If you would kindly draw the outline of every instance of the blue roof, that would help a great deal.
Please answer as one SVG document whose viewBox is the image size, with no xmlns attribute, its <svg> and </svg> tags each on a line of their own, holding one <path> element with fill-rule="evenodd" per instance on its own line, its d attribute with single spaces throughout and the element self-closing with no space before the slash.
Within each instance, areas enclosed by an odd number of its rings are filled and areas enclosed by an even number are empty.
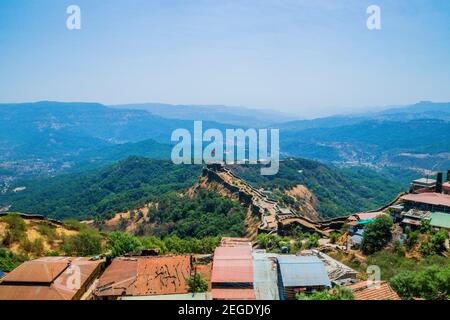
<svg viewBox="0 0 450 320">
<path fill-rule="evenodd" d="M 0 273 L 0 279 L 4 277 L 4 274 L 1 270 Z"/>
<path fill-rule="evenodd" d="M 352 241 L 356 244 L 360 244 L 362 241 L 363 237 L 359 235 L 353 235 L 352 237 Z"/>
<path fill-rule="evenodd" d="M 331 283 L 323 262 L 319 258 L 311 256 L 297 256 L 289 255 L 283 256 L 281 255 L 277 258 L 280 269 L 283 285 L 285 287 L 300 287 L 323 286 L 331 287 Z"/>
</svg>

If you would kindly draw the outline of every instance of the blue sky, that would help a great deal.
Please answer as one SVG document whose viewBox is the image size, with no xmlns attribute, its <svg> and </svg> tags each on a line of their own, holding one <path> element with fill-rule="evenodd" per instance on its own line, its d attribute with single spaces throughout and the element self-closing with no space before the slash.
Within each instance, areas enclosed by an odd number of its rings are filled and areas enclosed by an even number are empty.
<svg viewBox="0 0 450 320">
<path fill-rule="evenodd" d="M 450 1 L 410 0 L 381 1 L 349 0 L 345 1 L 303 0 L 126 0 L 1 0 L 0 5 L 0 102 L 17 102 L 43 100 L 78 101 L 93 101 L 109 104 L 144 102 L 160 102 L 180 104 L 218 104 L 272 109 L 291 113 L 303 118 L 369 109 L 376 106 L 407 104 L 421 100 L 450 101 Z M 382 30 L 370 32 L 366 27 L 366 9 L 371 3 L 381 7 Z M 72 4 L 80 5 L 82 17 L 82 30 L 72 31 L 66 29 L 66 8 Z"/>
</svg>

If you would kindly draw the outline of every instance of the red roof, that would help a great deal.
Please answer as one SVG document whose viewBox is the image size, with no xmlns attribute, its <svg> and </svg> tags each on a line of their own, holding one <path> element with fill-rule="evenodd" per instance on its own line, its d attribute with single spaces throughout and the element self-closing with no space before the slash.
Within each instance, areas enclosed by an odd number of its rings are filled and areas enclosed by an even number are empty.
<svg viewBox="0 0 450 320">
<path fill-rule="evenodd" d="M 377 281 L 373 282 L 371 286 L 368 286 L 369 283 L 367 281 L 364 281 L 351 285 L 347 287 L 352 291 L 355 297 L 355 300 L 400 300 L 400 298 L 395 291 L 391 288 L 387 282 L 383 281 Z"/>
<path fill-rule="evenodd" d="M 93 261 L 88 258 L 58 257 L 47 257 L 38 259 L 24 263 L 2 279 L 0 286 L 0 300 L 69 300 L 79 298 L 84 292 L 85 287 L 92 281 L 94 276 L 104 261 L 102 260 Z M 80 275 L 79 280 L 75 277 L 78 273 Z"/>
<path fill-rule="evenodd" d="M 216 260 L 214 259 L 212 271 L 211 282 L 214 283 L 252 283 L 254 278 L 253 277 L 253 261 L 248 259 L 238 260 Z"/>
<path fill-rule="evenodd" d="M 381 211 L 376 211 L 378 212 L 368 212 L 358 213 L 351 216 L 347 219 L 350 221 L 367 220 L 376 218 L 381 215 L 385 214 L 385 213 Z"/>
<path fill-rule="evenodd" d="M 410 201 L 432 205 L 437 205 L 450 207 L 450 195 L 443 194 L 437 193 L 421 193 L 419 194 L 408 194 L 401 197 L 402 200 Z"/>
<path fill-rule="evenodd" d="M 213 299 L 228 300 L 254 300 L 257 298 L 253 289 L 212 289 L 212 295 Z"/>
<path fill-rule="evenodd" d="M 249 246 L 237 246 L 235 247 L 219 247 L 215 249 L 211 279 L 212 283 L 253 283 L 253 265 L 252 248 Z"/>
<path fill-rule="evenodd" d="M 158 295 L 173 294 L 181 294 L 188 293 L 187 279 L 189 278 L 192 272 L 191 256 L 184 255 L 182 256 L 165 256 L 145 257 L 123 258 L 116 258 L 100 278 L 95 294 L 100 297 L 105 296 L 119 296 L 123 295 L 132 296 Z"/>
<path fill-rule="evenodd" d="M 69 266 L 70 262 L 69 258 L 61 257 L 47 257 L 25 262 L 18 267 L 12 272 L 8 275 L 4 277 L 3 281 L 8 282 L 45 283 L 51 283 Z"/>
<path fill-rule="evenodd" d="M 235 247 L 218 247 L 215 249 L 214 256 L 214 260 L 221 259 L 252 259 L 252 248 L 248 246 L 237 246 Z"/>
</svg>

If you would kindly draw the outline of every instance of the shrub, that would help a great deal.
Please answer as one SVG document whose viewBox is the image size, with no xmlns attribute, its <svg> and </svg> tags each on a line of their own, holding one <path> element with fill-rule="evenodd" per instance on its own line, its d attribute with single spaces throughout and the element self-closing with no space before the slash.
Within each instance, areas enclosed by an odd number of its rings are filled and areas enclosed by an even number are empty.
<svg viewBox="0 0 450 320">
<path fill-rule="evenodd" d="M 4 222 L 8 223 L 8 229 L 3 240 L 3 244 L 7 247 L 15 242 L 18 242 L 22 240 L 26 237 L 26 224 L 23 219 L 23 218 L 16 214 L 10 214 L 2 218 Z"/>
<path fill-rule="evenodd" d="M 332 234 L 331 232 L 330 239 L 330 243 L 335 244 L 337 240 L 340 236 L 340 234 L 335 232 L 333 232 Z"/>
<path fill-rule="evenodd" d="M 20 265 L 20 264 L 26 260 L 26 258 L 24 257 L 15 255 L 15 254 L 8 250 L 3 248 L 0 248 L 0 270 L 6 272 L 10 272 Z"/>
<path fill-rule="evenodd" d="M 67 255 L 78 256 L 89 256 L 99 254 L 102 252 L 102 237 L 98 232 L 94 230 L 86 229 L 73 236 L 63 237 L 63 242 L 61 248 Z"/>
<path fill-rule="evenodd" d="M 390 282 L 393 289 L 404 299 L 411 299 L 415 297 L 423 298 L 433 300 L 446 300 L 450 298 L 450 268 L 447 266 L 441 266 L 436 265 L 417 271 L 410 271 L 402 272 L 392 278 Z"/>
<path fill-rule="evenodd" d="M 331 290 L 313 291 L 311 294 L 299 293 L 295 296 L 297 300 L 354 300 L 354 296 L 353 292 L 349 289 L 341 286 L 337 286 Z"/>
<path fill-rule="evenodd" d="M 319 238 L 318 234 L 314 233 L 315 234 L 310 235 L 306 243 L 305 244 L 306 248 L 314 248 L 319 246 Z"/>
<path fill-rule="evenodd" d="M 208 283 L 202 278 L 200 274 L 196 273 L 195 275 L 188 278 L 187 281 L 189 292 L 194 293 L 206 292 L 208 289 Z"/>
<path fill-rule="evenodd" d="M 41 235 L 46 237 L 50 243 L 51 242 L 53 241 L 57 238 L 57 234 L 55 228 L 50 225 L 46 223 L 43 223 L 38 226 L 38 231 Z"/>
</svg>

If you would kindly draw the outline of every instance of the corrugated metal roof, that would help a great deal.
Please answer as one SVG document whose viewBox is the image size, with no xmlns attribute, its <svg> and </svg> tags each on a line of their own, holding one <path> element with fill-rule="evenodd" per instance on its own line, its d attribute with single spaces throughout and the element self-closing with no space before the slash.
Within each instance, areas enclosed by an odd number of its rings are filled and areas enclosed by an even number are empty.
<svg viewBox="0 0 450 320">
<path fill-rule="evenodd" d="M 167 300 L 171 301 L 176 300 L 212 300 L 212 294 L 209 292 L 206 292 L 202 293 L 197 293 L 193 294 L 193 293 L 182 294 L 164 295 L 142 296 L 126 296 L 120 297 L 120 300 Z"/>
<path fill-rule="evenodd" d="M 391 288 L 387 282 L 381 281 L 373 282 L 371 286 L 368 286 L 369 283 L 367 281 L 363 281 L 358 283 L 351 285 L 347 287 L 352 291 L 355 297 L 355 300 L 400 300 L 400 298 L 395 291 Z"/>
<path fill-rule="evenodd" d="M 323 262 L 316 257 L 310 256 L 305 256 L 281 255 L 277 258 L 279 266 L 283 284 L 284 287 L 300 287 L 323 286 L 331 287 L 331 283 L 328 277 L 328 275 Z"/>
<path fill-rule="evenodd" d="M 229 246 L 252 246 L 251 243 L 250 239 L 246 238 L 237 238 L 223 237 L 221 240 L 220 246 L 222 247 Z"/>
<path fill-rule="evenodd" d="M 99 260 L 93 261 L 88 258 L 58 257 L 50 257 L 48 258 L 41 258 L 29 262 L 37 262 L 38 267 L 32 264 L 28 264 L 22 268 L 20 266 L 3 279 L 0 285 L 0 300 L 70 300 L 79 297 L 81 288 L 84 288 L 88 281 L 92 281 L 92 276 L 104 262 L 104 260 Z M 62 262 L 66 263 L 66 268 L 55 277 L 52 270 L 60 270 L 58 265 Z M 38 281 L 29 281 L 34 274 L 38 279 L 48 280 L 51 276 L 54 280 L 49 283 L 43 280 L 44 286 Z M 43 275 L 36 274 L 40 270 L 52 271 Z M 26 275 L 24 270 L 31 270 L 32 274 Z M 75 276 L 80 275 L 79 281 Z M 55 262 L 58 268 L 54 268 Z M 43 267 L 46 263 L 49 266 Z"/>
<path fill-rule="evenodd" d="M 431 218 L 430 225 L 436 227 L 450 229 L 450 214 L 446 213 L 437 212 L 433 212 L 431 216 Z"/>
<path fill-rule="evenodd" d="M 443 194 L 437 193 L 422 193 L 418 194 L 408 194 L 401 197 L 402 200 L 411 201 L 419 203 L 423 203 L 431 205 L 437 205 L 446 206 L 450 207 L 450 195 Z"/>
<path fill-rule="evenodd" d="M 234 259 L 226 259 L 224 260 L 214 260 L 213 265 L 211 279 L 211 283 L 253 283 L 254 280 L 253 275 L 253 261 L 250 259 L 244 259 L 240 260 Z"/>
<path fill-rule="evenodd" d="M 48 257 L 25 262 L 18 267 L 4 278 L 3 281 L 8 282 L 13 282 L 42 283 L 46 283 L 50 284 L 52 282 L 69 266 L 70 262 L 70 258 L 64 257 Z"/>
<path fill-rule="evenodd" d="M 254 288 L 257 300 L 279 300 L 278 281 L 276 258 L 276 254 L 269 254 L 261 252 L 253 252 L 254 264 Z"/>
<path fill-rule="evenodd" d="M 96 291 L 96 295 L 101 297 L 108 296 L 119 296 L 123 295 L 134 296 L 161 295 L 170 294 L 183 294 L 188 292 L 187 280 L 192 273 L 191 256 L 184 255 L 182 256 L 163 256 L 147 257 L 125 258 L 116 258 L 107 269 L 100 279 Z"/>
<path fill-rule="evenodd" d="M 214 256 L 214 260 L 231 259 L 236 259 L 240 260 L 245 259 L 252 259 L 252 248 L 248 246 L 239 246 L 235 247 L 218 247 L 215 249 Z"/>
<path fill-rule="evenodd" d="M 112 261 L 110 266 L 108 267 L 100 278 L 95 293 L 98 296 L 118 296 L 126 294 L 129 287 L 136 281 L 137 273 L 137 258 L 117 258 Z"/>
<path fill-rule="evenodd" d="M 253 289 L 212 289 L 212 295 L 213 299 L 226 300 L 254 300 L 257 298 Z"/>
</svg>

